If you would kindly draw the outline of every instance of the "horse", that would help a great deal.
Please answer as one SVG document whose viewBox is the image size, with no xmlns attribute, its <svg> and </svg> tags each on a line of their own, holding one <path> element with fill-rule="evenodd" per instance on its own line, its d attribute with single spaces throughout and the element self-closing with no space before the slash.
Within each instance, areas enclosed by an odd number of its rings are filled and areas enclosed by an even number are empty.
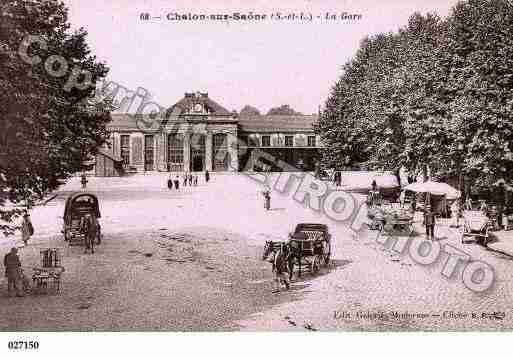
<svg viewBox="0 0 513 359">
<path fill-rule="evenodd" d="M 262 260 L 267 260 L 272 252 L 273 257 L 270 261 L 272 264 L 272 270 L 275 275 L 275 280 L 277 284 L 284 283 L 288 290 L 290 286 L 289 282 L 292 280 L 294 263 L 291 254 L 290 247 L 287 243 L 281 242 L 266 241 L 264 247 L 264 251 L 262 256 Z M 279 246 L 277 250 L 275 250 L 275 246 Z M 285 273 L 288 273 L 288 280 L 285 274 Z"/>
</svg>

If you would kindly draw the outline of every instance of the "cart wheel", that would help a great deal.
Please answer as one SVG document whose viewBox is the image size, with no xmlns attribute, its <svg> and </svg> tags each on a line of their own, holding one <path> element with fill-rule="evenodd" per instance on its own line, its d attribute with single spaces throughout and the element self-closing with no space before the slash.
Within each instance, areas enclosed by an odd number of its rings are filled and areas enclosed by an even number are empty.
<svg viewBox="0 0 513 359">
<path fill-rule="evenodd" d="M 314 275 L 318 273 L 320 268 L 319 264 L 319 260 L 318 256 L 314 256 L 312 260 L 311 267 L 311 274 Z"/>
</svg>

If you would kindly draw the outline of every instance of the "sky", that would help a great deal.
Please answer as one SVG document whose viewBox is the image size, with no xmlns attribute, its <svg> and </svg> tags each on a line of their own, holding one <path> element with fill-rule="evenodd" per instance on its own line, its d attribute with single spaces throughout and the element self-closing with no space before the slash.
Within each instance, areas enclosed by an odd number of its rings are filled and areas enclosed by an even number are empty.
<svg viewBox="0 0 513 359">
<path fill-rule="evenodd" d="M 185 92 L 208 92 L 211 98 L 230 110 L 240 110 L 245 104 L 254 106 L 264 113 L 272 107 L 288 104 L 297 111 L 307 114 L 316 113 L 326 100 L 332 87 L 342 73 L 342 67 L 355 53 L 363 37 L 379 33 L 393 31 L 407 24 L 408 17 L 415 11 L 423 13 L 435 12 L 444 18 L 457 1 L 443 0 L 312 0 L 251 1 L 231 0 L 190 1 L 134 0 L 63 0 L 70 10 L 69 19 L 73 28 L 84 27 L 88 32 L 88 42 L 94 54 L 110 68 L 108 79 L 134 91 L 141 86 L 152 93 L 152 100 L 164 107 L 169 107 L 182 98 Z M 268 19 L 263 21 L 185 21 L 167 20 L 167 14 L 231 14 L 235 12 L 246 14 L 266 14 Z M 314 21 L 270 20 L 271 14 L 280 13 L 284 15 L 301 13 L 314 15 Z M 362 15 L 360 20 L 341 20 L 339 15 L 343 12 Z M 141 12 L 162 19 L 140 20 Z M 326 13 L 339 16 L 337 20 L 325 20 Z"/>
</svg>

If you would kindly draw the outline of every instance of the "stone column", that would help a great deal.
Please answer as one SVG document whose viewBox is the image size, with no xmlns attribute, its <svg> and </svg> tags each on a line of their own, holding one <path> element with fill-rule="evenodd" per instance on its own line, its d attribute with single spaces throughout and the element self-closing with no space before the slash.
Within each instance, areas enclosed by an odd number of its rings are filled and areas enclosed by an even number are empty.
<svg viewBox="0 0 513 359">
<path fill-rule="evenodd" d="M 156 155 L 156 169 L 159 171 L 167 171 L 166 158 L 165 159 L 166 147 L 166 137 L 165 133 L 159 133 L 155 135 Z"/>
<path fill-rule="evenodd" d="M 130 157 L 131 155 L 131 165 L 137 168 L 138 171 L 144 171 L 144 152 L 143 148 L 144 136 L 142 133 L 132 133 L 130 138 L 131 146 Z"/>
<path fill-rule="evenodd" d="M 114 132 L 112 135 L 111 152 L 114 156 L 119 156 L 121 155 L 120 146 L 120 135 L 118 132 Z"/>
<path fill-rule="evenodd" d="M 184 154 L 183 159 L 184 157 L 183 164 L 183 169 L 185 172 L 189 172 L 190 170 L 191 155 L 190 146 L 190 134 L 189 132 L 185 132 L 184 134 L 183 132 L 184 139 L 183 143 L 184 147 Z"/>
<path fill-rule="evenodd" d="M 205 143 L 205 166 L 206 170 L 211 171 L 212 171 L 213 167 L 213 135 L 212 131 L 208 131 L 206 132 Z"/>
<path fill-rule="evenodd" d="M 238 152 L 237 143 L 238 145 L 237 137 L 236 133 L 228 133 L 227 136 L 228 148 L 228 152 L 230 156 L 230 161 L 231 161 L 229 170 L 235 172 L 239 171 L 238 170 Z"/>
</svg>

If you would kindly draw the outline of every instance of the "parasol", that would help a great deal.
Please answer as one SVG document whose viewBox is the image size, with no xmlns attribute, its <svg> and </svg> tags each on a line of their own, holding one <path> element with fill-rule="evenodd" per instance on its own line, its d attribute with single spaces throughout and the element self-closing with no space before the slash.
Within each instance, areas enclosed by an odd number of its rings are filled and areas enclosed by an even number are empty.
<svg viewBox="0 0 513 359">
<path fill-rule="evenodd" d="M 462 192 L 445 183 L 430 181 L 426 182 L 416 182 L 408 185 L 403 189 L 409 191 L 423 193 L 429 193 L 433 195 L 441 196 L 445 195 L 447 199 L 455 199 L 460 197 Z"/>
</svg>

